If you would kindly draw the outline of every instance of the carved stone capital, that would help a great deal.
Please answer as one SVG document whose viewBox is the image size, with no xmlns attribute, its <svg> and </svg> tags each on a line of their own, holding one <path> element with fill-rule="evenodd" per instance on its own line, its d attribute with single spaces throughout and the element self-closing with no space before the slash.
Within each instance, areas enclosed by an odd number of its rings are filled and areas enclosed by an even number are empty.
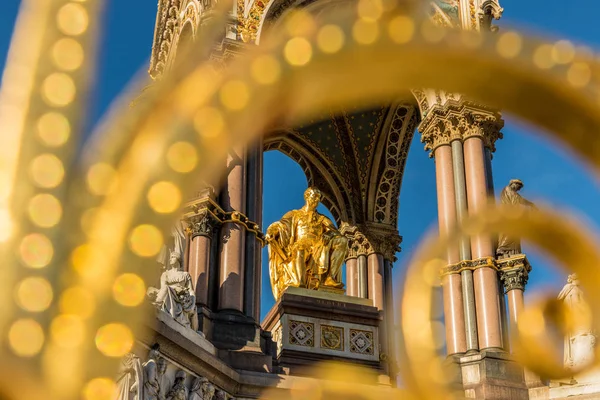
<svg viewBox="0 0 600 400">
<path fill-rule="evenodd" d="M 464 101 L 449 99 L 442 105 L 433 106 L 418 128 L 421 133 L 421 142 L 425 143 L 425 150 L 430 152 L 432 158 L 437 147 L 450 144 L 454 139 L 463 141 L 471 137 L 481 137 L 485 145 L 494 153 L 496 140 L 502 138 L 501 130 L 504 123 L 499 113 L 490 109 Z"/>
<path fill-rule="evenodd" d="M 505 294 L 512 290 L 519 289 L 524 291 L 528 280 L 528 275 L 531 270 L 531 267 L 525 255 L 523 254 L 519 254 L 509 258 L 498 260 L 497 263 L 499 267 L 499 275 L 504 287 Z"/>
<path fill-rule="evenodd" d="M 188 225 L 188 230 L 192 238 L 199 236 L 205 236 L 212 239 L 213 234 L 218 222 L 213 216 L 207 209 L 203 209 L 196 214 L 191 215 L 187 215 L 185 219 Z"/>
<path fill-rule="evenodd" d="M 387 260 L 392 262 L 396 261 L 396 253 L 401 251 L 400 245 L 402 241 L 402 237 L 398 234 L 396 230 L 391 229 L 386 226 L 378 226 L 381 224 L 368 224 L 359 226 L 355 226 L 343 223 L 339 231 L 349 239 L 349 250 L 347 258 L 355 258 L 361 255 L 369 255 L 375 253 L 381 254 Z"/>
<path fill-rule="evenodd" d="M 347 259 L 356 258 L 361 255 L 368 255 L 374 252 L 373 248 L 371 244 L 365 235 L 361 232 L 357 226 L 353 226 L 346 223 L 343 223 L 339 231 L 348 238 L 348 250 Z"/>
</svg>

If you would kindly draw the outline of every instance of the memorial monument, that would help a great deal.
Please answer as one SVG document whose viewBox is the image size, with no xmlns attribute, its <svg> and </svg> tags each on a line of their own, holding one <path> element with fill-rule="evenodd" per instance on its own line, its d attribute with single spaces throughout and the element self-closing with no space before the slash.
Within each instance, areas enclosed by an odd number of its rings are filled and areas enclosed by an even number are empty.
<svg viewBox="0 0 600 400">
<path fill-rule="evenodd" d="M 348 109 L 318 117 L 302 126 L 286 125 L 271 127 L 258 142 L 235 147 L 225 160 L 226 174 L 222 181 L 215 180 L 184 205 L 182 221 L 172 229 L 173 247 L 166 246 L 160 259 L 167 270 L 157 275 L 158 287 L 149 293 L 158 309 L 155 322 L 139 335 L 134 352 L 143 363 L 143 376 L 136 372 L 136 356 L 125 358 L 120 378 L 120 399 L 174 399 L 257 398 L 269 388 L 285 395 L 317 362 L 333 360 L 367 367 L 376 375 L 372 388 L 392 388 L 396 383 L 396 374 L 392 269 L 402 238 L 398 232 L 399 194 L 408 151 L 416 130 L 435 161 L 440 232 L 446 234 L 470 212 L 483 208 L 494 195 L 491 160 L 504 123 L 499 112 L 456 94 L 432 89 L 415 88 L 408 94 L 378 107 Z M 524 301 L 523 294 L 531 268 L 518 239 L 501 234 L 498 245 L 492 235 L 475 235 L 450 248 L 441 274 L 447 360 L 456 373 L 454 384 L 470 399 L 513 399 L 548 398 L 548 386 L 539 379 L 529 379 L 512 358 L 507 330 L 516 326 Z M 160 0 L 149 75 L 160 81 L 169 71 L 183 47 L 204 32 L 215 4 L 193 0 Z M 241 2 L 227 26 L 222 43 L 211 51 L 210 58 L 217 69 L 258 41 L 293 9 L 302 8 L 310 14 L 339 3 L 325 0 L 304 4 L 276 0 Z M 302 208 L 290 211 L 262 232 L 262 207 L 263 151 L 280 151 L 296 161 L 306 173 L 308 184 Z M 431 1 L 430 18 L 439 25 L 479 31 L 495 31 L 491 21 L 501 17 L 502 9 L 497 1 Z M 261 247 L 269 247 L 268 274 L 276 304 L 261 322 L 261 292 L 263 269 Z M 501 193 L 501 203 L 517 206 L 534 206 L 519 194 L 524 182 L 514 179 Z M 315 211 L 320 202 L 331 211 L 332 220 Z M 167 366 L 162 374 L 158 362 Z"/>
</svg>

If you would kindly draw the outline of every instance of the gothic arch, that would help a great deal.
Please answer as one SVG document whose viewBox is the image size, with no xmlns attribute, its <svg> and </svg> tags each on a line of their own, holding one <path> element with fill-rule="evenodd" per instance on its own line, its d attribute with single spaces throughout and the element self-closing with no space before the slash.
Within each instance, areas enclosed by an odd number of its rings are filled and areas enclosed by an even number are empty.
<svg viewBox="0 0 600 400">
<path fill-rule="evenodd" d="M 397 225 L 400 189 L 408 152 L 419 120 L 419 115 L 414 103 L 400 102 L 390 107 L 386 122 L 378 139 L 376 152 L 371 170 L 370 185 L 368 190 L 367 213 L 368 220 L 393 226 Z"/>
<path fill-rule="evenodd" d="M 265 137 L 263 151 L 278 150 L 298 163 L 304 172 L 309 186 L 315 186 L 321 190 L 323 194 L 322 204 L 328 208 L 338 225 L 343 221 L 351 221 L 355 220 L 356 206 L 341 179 L 327 160 L 321 157 L 319 151 L 312 146 L 293 130 L 280 130 Z"/>
</svg>

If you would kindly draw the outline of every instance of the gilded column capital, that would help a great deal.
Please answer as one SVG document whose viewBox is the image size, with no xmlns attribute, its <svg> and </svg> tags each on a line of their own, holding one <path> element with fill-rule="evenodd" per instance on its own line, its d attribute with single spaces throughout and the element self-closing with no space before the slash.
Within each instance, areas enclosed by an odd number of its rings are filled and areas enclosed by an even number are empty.
<svg viewBox="0 0 600 400">
<path fill-rule="evenodd" d="M 519 289 L 524 291 L 528 280 L 528 276 L 531 269 L 529 262 L 524 254 L 519 254 L 513 257 L 497 260 L 497 264 L 499 268 L 499 275 L 504 287 L 505 294 L 512 290 Z"/>
<path fill-rule="evenodd" d="M 455 140 L 463 141 L 471 137 L 480 137 L 491 151 L 495 151 L 495 141 L 502 138 L 501 130 L 504 124 L 499 112 L 461 100 L 448 100 L 442 105 L 437 105 L 431 108 L 419 126 L 419 131 L 421 135 L 421 142 L 425 143 L 425 150 L 430 152 L 430 158 L 439 146 L 448 145 Z"/>
</svg>

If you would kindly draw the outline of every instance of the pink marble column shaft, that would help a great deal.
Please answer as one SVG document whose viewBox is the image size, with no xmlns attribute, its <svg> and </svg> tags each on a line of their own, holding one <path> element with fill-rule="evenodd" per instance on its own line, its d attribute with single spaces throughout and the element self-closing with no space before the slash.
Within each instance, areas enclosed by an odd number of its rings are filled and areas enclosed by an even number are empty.
<svg viewBox="0 0 600 400">
<path fill-rule="evenodd" d="M 442 277 L 442 284 L 447 351 L 448 355 L 466 352 L 465 321 L 461 278 L 459 274 L 453 274 Z M 440 234 L 448 234 L 456 222 L 456 206 L 452 159 L 452 151 L 450 145 L 442 145 L 435 150 L 436 181 L 438 205 L 438 221 Z M 450 265 L 459 262 L 459 251 L 458 246 L 452 246 L 447 253 L 447 260 Z"/>
<path fill-rule="evenodd" d="M 507 292 L 508 302 L 508 308 L 510 324 L 510 330 L 513 334 L 515 332 L 519 316 L 521 312 L 524 307 L 524 295 L 523 290 L 519 289 L 514 289 Z"/>
<path fill-rule="evenodd" d="M 211 239 L 206 236 L 196 236 L 191 241 L 189 252 L 188 272 L 190 273 L 195 290 L 196 296 L 196 304 L 208 305 L 208 293 L 209 277 L 210 255 Z"/>
<path fill-rule="evenodd" d="M 502 348 L 503 344 L 500 309 L 500 298 L 497 271 L 488 267 L 475 269 L 473 274 L 474 282 L 478 335 L 480 349 L 491 348 Z M 465 168 L 469 213 L 474 214 L 485 208 L 488 202 L 488 185 L 486 179 L 485 156 L 483 140 L 478 137 L 472 137 L 464 140 L 464 150 Z M 473 259 L 493 256 L 494 251 L 491 236 L 487 234 L 480 234 L 471 238 L 471 247 Z"/>
<path fill-rule="evenodd" d="M 383 310 L 385 302 L 384 297 L 384 260 L 382 254 L 373 253 L 368 256 L 368 298 L 373 300 L 373 306 L 377 307 L 378 310 Z"/>
<path fill-rule="evenodd" d="M 244 294 L 245 230 L 242 226 L 232 223 L 226 223 L 222 226 L 220 238 L 220 266 L 219 289 L 219 310 L 233 310 L 244 312 Z M 221 204 L 226 211 L 237 211 L 245 213 L 246 184 L 245 153 L 243 148 L 237 148 L 228 155 L 227 161 L 229 174 L 226 179 L 225 189 L 221 194 Z"/>
<path fill-rule="evenodd" d="M 358 289 L 358 265 L 357 258 L 351 258 L 346 260 L 346 286 L 347 284 L 346 293 L 347 295 L 357 297 L 359 296 Z"/>
</svg>

